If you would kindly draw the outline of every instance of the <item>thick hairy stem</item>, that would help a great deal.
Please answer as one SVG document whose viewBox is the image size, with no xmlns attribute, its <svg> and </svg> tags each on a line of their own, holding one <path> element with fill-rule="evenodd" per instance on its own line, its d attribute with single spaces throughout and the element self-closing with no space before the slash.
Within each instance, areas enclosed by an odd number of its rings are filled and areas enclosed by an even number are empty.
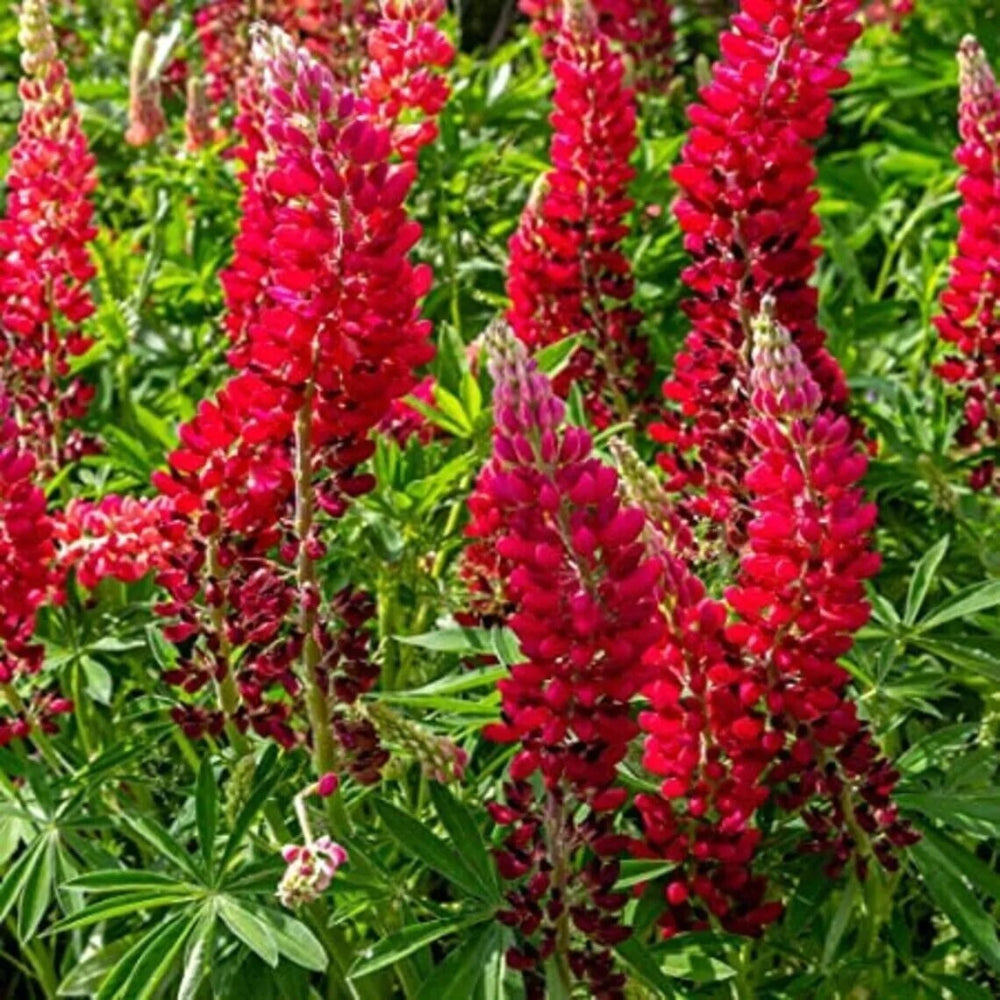
<svg viewBox="0 0 1000 1000">
<path fill-rule="evenodd" d="M 295 532 L 299 544 L 296 569 L 301 603 L 299 625 L 303 640 L 301 678 L 305 691 L 313 748 L 314 768 L 318 776 L 337 770 L 338 756 L 333 737 L 330 708 L 320 671 L 321 651 L 316 638 L 317 614 L 319 597 L 315 561 L 310 554 L 310 542 L 315 514 L 311 435 L 313 389 L 310 385 L 295 420 Z M 327 798 L 329 821 L 333 835 L 342 836 L 349 831 L 349 819 L 338 792 Z"/>
<path fill-rule="evenodd" d="M 553 865 L 552 884 L 554 889 L 558 889 L 565 904 L 571 873 L 569 859 L 570 846 L 567 842 L 565 827 L 565 806 L 550 792 L 547 797 L 545 816 L 545 827 L 549 853 Z M 550 984 L 550 991 L 554 997 L 570 997 L 572 993 L 572 977 L 568 962 L 571 943 L 571 930 L 568 904 L 557 920 L 555 953 L 552 958 L 549 978 L 556 980 Z"/>
</svg>

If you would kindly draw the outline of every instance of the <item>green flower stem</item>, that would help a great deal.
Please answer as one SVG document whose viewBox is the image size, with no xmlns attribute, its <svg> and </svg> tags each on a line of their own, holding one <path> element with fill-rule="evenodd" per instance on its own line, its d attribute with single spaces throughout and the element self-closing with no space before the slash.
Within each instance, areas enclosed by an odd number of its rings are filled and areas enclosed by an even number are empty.
<svg viewBox="0 0 1000 1000">
<path fill-rule="evenodd" d="M 316 640 L 317 610 L 314 602 L 303 599 L 300 612 L 300 629 L 303 639 L 301 671 L 313 744 L 313 765 L 317 777 L 338 770 L 338 756 L 333 738 L 330 707 L 320 672 L 321 651 Z M 295 420 L 295 529 L 299 545 L 296 566 L 300 598 L 307 594 L 319 596 L 315 560 L 310 556 L 308 542 L 312 532 L 314 517 L 314 492 L 312 465 L 311 429 L 313 390 L 311 383 Z M 342 837 L 351 831 L 351 822 L 340 793 L 336 792 L 326 799 L 328 821 L 332 835 Z"/>
</svg>

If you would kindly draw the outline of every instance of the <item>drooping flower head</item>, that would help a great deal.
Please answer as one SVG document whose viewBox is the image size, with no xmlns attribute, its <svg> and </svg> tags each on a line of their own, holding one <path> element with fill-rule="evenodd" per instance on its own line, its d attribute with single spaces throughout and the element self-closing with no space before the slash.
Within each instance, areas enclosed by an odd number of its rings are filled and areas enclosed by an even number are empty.
<svg viewBox="0 0 1000 1000">
<path fill-rule="evenodd" d="M 693 261 L 682 276 L 694 296 L 685 304 L 692 327 L 663 391 L 671 406 L 653 436 L 668 447 L 660 456 L 671 489 L 683 492 L 692 511 L 727 523 L 731 544 L 739 545 L 743 529 L 741 483 L 755 448 L 747 433 L 750 322 L 766 293 L 774 296 L 776 316 L 788 329 L 825 398 L 836 407 L 847 397 L 842 371 L 823 346 L 825 337 L 817 322 L 817 293 L 810 281 L 819 252 L 813 143 L 823 134 L 832 105 L 830 92 L 850 79 L 840 65 L 862 28 L 856 19 L 858 0 L 745 0 L 721 40 L 722 57 L 689 113 L 693 126 L 673 175 L 682 192 L 674 208 Z"/>
<path fill-rule="evenodd" d="M 960 83 L 959 129 L 962 142 L 954 155 L 963 172 L 957 188 L 963 200 L 959 213 L 960 232 L 948 286 L 941 296 L 942 314 L 934 320 L 941 337 L 957 351 L 937 368 L 939 375 L 965 391 L 964 421 L 957 435 L 958 444 L 978 459 L 970 480 L 975 488 L 1000 488 L 998 449 L 1000 445 L 1000 88 L 977 40 L 966 36 L 959 49 Z"/>
<path fill-rule="evenodd" d="M 188 77 L 186 89 L 186 99 L 184 124 L 185 134 L 185 149 L 189 152 L 194 152 L 212 144 L 217 138 L 217 131 L 213 123 L 204 81 L 198 76 L 193 74 Z"/>
<path fill-rule="evenodd" d="M 636 108 L 632 89 L 626 84 L 624 61 L 596 25 L 594 14 L 586 2 L 569 2 L 556 39 L 553 133 L 550 149 L 551 167 L 536 187 L 511 240 L 507 290 L 512 303 L 508 318 L 516 335 L 533 350 L 578 334 L 582 340 L 555 386 L 563 397 L 575 383 L 581 387 L 592 418 L 599 428 L 628 417 L 650 374 L 645 342 L 638 335 L 639 314 L 629 304 L 634 285 L 630 263 L 621 245 L 628 232 L 626 216 L 632 206 L 627 187 L 636 174 L 628 161 L 636 145 Z"/>
<path fill-rule="evenodd" d="M 95 186 L 94 161 L 89 152 L 63 62 L 59 58 L 45 0 L 24 0 L 20 9 L 20 37 L 24 75 L 19 85 L 22 113 L 7 179 L 7 212 L 0 224 L 0 374 L 22 434 L 49 475 L 89 447 L 73 424 L 84 415 L 93 391 L 70 373 L 70 360 L 91 346 L 80 326 L 94 310 L 87 284 L 95 273 L 87 246 L 95 234 L 89 197 Z"/>
</svg>

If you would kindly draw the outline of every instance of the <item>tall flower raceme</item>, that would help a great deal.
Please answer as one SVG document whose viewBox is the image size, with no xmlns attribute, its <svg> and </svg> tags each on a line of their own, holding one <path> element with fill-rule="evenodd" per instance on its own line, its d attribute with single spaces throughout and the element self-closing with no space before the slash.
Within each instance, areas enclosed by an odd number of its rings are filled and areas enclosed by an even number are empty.
<svg viewBox="0 0 1000 1000">
<path fill-rule="evenodd" d="M 157 481 L 188 525 L 190 543 L 160 577 L 172 594 L 161 610 L 176 619 L 167 636 L 192 650 L 169 676 L 189 692 L 218 685 L 222 710 L 195 704 L 177 714 L 189 732 L 216 729 L 227 721 L 271 735 L 287 745 L 309 737 L 324 772 L 340 756 L 351 758 L 359 780 L 375 780 L 385 757 L 371 720 L 345 710 L 374 685 L 378 672 L 351 635 L 368 648 L 367 616 L 352 596 L 323 594 L 316 569 L 325 552 L 322 529 L 375 481 L 357 468 L 373 453 L 369 433 L 417 382 L 414 370 L 432 357 L 429 325 L 419 317 L 418 301 L 428 286 L 429 272 L 410 263 L 409 252 L 421 231 L 401 207 L 416 174 L 413 164 L 397 164 L 390 131 L 371 102 L 340 87 L 331 72 L 278 29 L 261 27 L 254 45 L 258 115 L 250 135 L 257 143 L 249 160 L 234 262 L 224 276 L 235 375 L 213 403 L 206 403 L 181 433 L 182 447 L 170 457 L 171 470 Z"/>
<path fill-rule="evenodd" d="M 711 596 L 689 563 L 692 544 L 689 530 L 653 474 L 627 446 L 616 444 L 615 450 L 628 496 L 646 511 L 645 543 L 664 565 L 663 608 L 666 625 L 663 641 L 648 651 L 644 660 L 650 677 L 642 692 L 646 705 L 638 719 L 645 734 L 642 764 L 659 782 L 659 794 L 640 793 L 635 800 L 643 821 L 643 836 L 631 845 L 637 857 L 660 858 L 676 863 L 664 888 L 664 911 L 658 923 L 664 935 L 708 928 L 713 918 L 730 932 L 754 934 L 782 913 L 781 903 L 766 898 L 767 882 L 753 870 L 762 834 L 756 822 L 757 811 L 770 795 L 762 779 L 773 754 L 782 747 L 780 736 L 761 736 L 766 713 L 759 706 L 764 688 L 760 670 L 744 662 L 743 650 L 725 634 L 729 612 L 724 602 Z"/>
<path fill-rule="evenodd" d="M 57 696 L 43 695 L 25 701 L 16 681 L 41 670 L 44 649 L 34 639 L 36 617 L 40 606 L 60 600 L 61 576 L 56 567 L 52 520 L 47 511 L 45 496 L 35 480 L 39 470 L 35 457 L 20 440 L 20 428 L 11 416 L 12 404 L 8 397 L 0 396 L 0 692 L 10 711 L 0 715 L 0 747 L 14 739 L 28 737 L 34 727 L 50 732 L 53 728 L 52 717 L 72 709 L 71 703 Z"/>
<path fill-rule="evenodd" d="M 597 26 L 587 0 L 566 0 L 567 16 L 562 19 L 553 67 L 556 83 L 550 156 L 553 164 L 529 202 L 511 240 L 507 292 L 513 304 L 507 316 L 516 335 L 533 350 L 579 333 L 583 338 L 556 384 L 556 391 L 564 397 L 574 383 L 582 387 L 591 416 L 599 428 L 628 417 L 635 393 L 641 393 L 651 374 L 644 340 L 638 336 L 639 313 L 628 304 L 633 292 L 632 268 L 620 244 L 628 231 L 626 216 L 632 206 L 627 187 L 636 174 L 628 161 L 637 144 L 634 93 L 626 84 L 624 61 Z"/>
<path fill-rule="evenodd" d="M 959 111 L 959 128 L 962 141 L 955 158 L 964 172 L 958 186 L 963 201 L 959 214 L 960 229 L 948 287 L 941 297 L 942 314 L 934 320 L 941 337 L 957 351 L 936 368 L 941 377 L 965 391 L 964 421 L 957 435 L 958 443 L 978 461 L 971 475 L 972 487 L 1000 489 L 998 458 L 1000 454 L 1000 88 L 976 39 L 967 36 L 959 49 L 961 97 Z"/>
<path fill-rule="evenodd" d="M 664 83 L 673 72 L 672 51 L 675 36 L 672 24 L 673 4 L 665 0 L 591 0 L 599 29 L 616 42 L 621 43 L 631 59 L 632 69 L 638 88 L 644 90 Z M 533 30 L 543 39 L 543 50 L 550 59 L 558 53 L 558 35 L 563 22 L 564 0 L 520 0 L 519 8 L 531 18 Z"/>
<path fill-rule="evenodd" d="M 564 405 L 521 345 L 504 327 L 493 329 L 489 345 L 496 420 L 493 458 L 481 473 L 470 506 L 475 524 L 498 535 L 497 549 L 513 567 L 505 585 L 514 610 L 508 622 L 519 638 L 524 658 L 501 683 L 502 721 L 485 729 L 487 738 L 517 746 L 502 800 L 489 806 L 495 821 L 510 828 L 497 859 L 501 875 L 512 884 L 501 919 L 518 931 L 518 942 L 508 955 L 509 964 L 523 971 L 529 997 L 545 996 L 541 964 L 551 960 L 567 984 L 571 976 L 589 985 L 595 996 L 622 997 L 624 978 L 614 971 L 608 948 L 628 935 L 619 918 L 627 897 L 612 890 L 620 872 L 616 856 L 628 841 L 614 830 L 614 817 L 629 795 L 616 781 L 616 770 L 638 730 L 628 704 L 643 684 L 642 655 L 662 637 L 663 625 L 658 606 L 661 563 L 645 556 L 639 537 L 645 521 L 642 511 L 621 503 L 616 472 L 593 455 L 590 435 L 581 428 L 563 426 Z"/>
<path fill-rule="evenodd" d="M 727 523 L 733 542 L 740 541 L 744 524 L 742 482 L 755 448 L 746 431 L 749 408 L 749 324 L 766 293 L 775 297 L 778 320 L 787 326 L 826 399 L 837 407 L 847 398 L 843 374 L 824 346 L 825 335 L 818 325 L 817 291 L 809 284 L 819 252 L 813 143 L 823 134 L 832 105 L 830 93 L 850 79 L 840 65 L 862 29 L 857 19 L 858 0 L 745 0 L 721 39 L 722 57 L 689 113 L 693 128 L 672 176 L 681 189 L 675 209 L 692 262 L 682 275 L 693 296 L 685 305 L 693 326 L 662 391 L 672 407 L 652 430 L 654 439 L 670 447 L 659 456 L 671 489 L 688 492 L 694 513 Z"/>
<path fill-rule="evenodd" d="M 912 842 L 913 834 L 899 818 L 890 796 L 899 776 L 881 755 L 848 692 L 850 675 L 838 662 L 853 646 L 853 636 L 868 620 L 870 609 L 865 597 L 865 581 L 877 572 L 881 560 L 872 547 L 871 532 L 877 512 L 858 486 L 868 459 L 853 437 L 848 419 L 823 403 L 821 393 L 790 333 L 774 319 L 767 299 L 753 326 L 752 417 L 749 431 L 760 451 L 746 478 L 753 511 L 737 584 L 726 591 L 726 600 L 741 619 L 727 626 L 726 637 L 760 664 L 767 690 L 764 699 L 769 717 L 762 730 L 761 741 L 778 734 L 783 742 L 767 775 L 781 806 L 801 811 L 819 850 L 830 852 L 834 871 L 853 858 L 862 872 L 871 858 L 895 868 L 894 847 Z"/>
<path fill-rule="evenodd" d="M 660 923 L 666 934 L 708 927 L 714 917 L 727 930 L 753 935 L 782 912 L 780 901 L 768 898 L 766 881 L 753 871 L 761 839 L 756 813 L 769 799 L 780 809 L 801 815 L 809 832 L 804 848 L 827 853 L 832 874 L 852 860 L 862 874 L 872 858 L 895 868 L 894 848 L 911 843 L 914 835 L 899 818 L 891 797 L 898 776 L 877 749 L 848 694 L 849 675 L 838 662 L 869 615 L 863 583 L 879 566 L 869 538 L 876 511 L 856 486 L 867 465 L 846 418 L 823 405 L 820 390 L 787 332 L 770 315 L 771 301 L 765 298 L 765 311 L 753 321 L 752 416 L 749 431 L 760 450 L 746 477 L 752 512 L 736 584 L 725 591 L 725 601 L 714 599 L 662 533 L 654 532 L 652 548 L 666 565 L 666 640 L 646 658 L 655 675 L 643 692 L 650 705 L 639 717 L 646 734 L 643 765 L 661 779 L 659 795 L 642 793 L 636 800 L 644 821 L 645 839 L 634 848 L 639 856 L 663 857 L 678 864 L 665 887 L 666 909 Z M 657 486 L 634 460 L 625 470 L 655 524 L 677 525 L 648 500 L 657 497 Z"/>
<path fill-rule="evenodd" d="M 13 401 L 14 415 L 30 448 L 35 451 L 47 475 L 91 447 L 73 424 L 84 416 L 93 392 L 70 372 L 71 359 L 84 353 L 91 345 L 80 326 L 94 310 L 87 284 L 95 273 L 87 247 L 95 234 L 89 197 L 97 181 L 64 63 L 59 59 L 45 0 L 23 0 L 20 13 L 23 76 L 19 85 L 22 113 L 7 180 L 8 191 L 6 214 L 0 223 L 0 368 L 4 389 Z"/>
</svg>

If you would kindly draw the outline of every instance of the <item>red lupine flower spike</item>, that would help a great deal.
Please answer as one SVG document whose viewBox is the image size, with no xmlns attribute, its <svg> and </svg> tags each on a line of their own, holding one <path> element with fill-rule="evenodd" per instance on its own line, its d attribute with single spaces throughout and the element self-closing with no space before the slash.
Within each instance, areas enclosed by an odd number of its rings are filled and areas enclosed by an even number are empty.
<svg viewBox="0 0 1000 1000">
<path fill-rule="evenodd" d="M 750 421 L 750 434 L 760 451 L 746 478 L 753 512 L 737 585 L 726 590 L 726 600 L 741 619 L 726 628 L 726 638 L 762 666 L 769 722 L 758 732 L 776 758 L 767 782 L 778 788 L 779 805 L 803 811 L 814 836 L 832 855 L 831 866 L 836 870 L 852 856 L 863 866 L 871 855 L 894 866 L 891 848 L 912 838 L 890 801 L 897 776 L 878 752 L 847 691 L 849 674 L 837 661 L 851 649 L 854 634 L 870 616 L 863 583 L 877 572 L 880 561 L 870 542 L 876 511 L 857 486 L 867 467 L 866 455 L 852 439 L 848 420 L 826 407 L 816 410 L 816 392 L 790 334 L 765 312 L 754 321 L 755 352 L 753 378 L 758 415 Z"/>
<path fill-rule="evenodd" d="M 621 997 L 620 981 L 607 959 L 606 948 L 627 934 L 615 917 L 626 897 L 609 892 L 618 872 L 614 856 L 627 841 L 614 833 L 610 817 L 626 802 L 628 791 L 616 785 L 616 770 L 637 730 L 628 705 L 643 684 L 642 654 L 662 637 L 663 625 L 658 606 L 661 562 L 644 556 L 639 538 L 645 522 L 641 510 L 621 504 L 616 472 L 593 456 L 590 436 L 580 428 L 562 426 L 565 407 L 518 340 L 499 324 L 489 335 L 490 368 L 494 381 L 494 455 L 481 474 L 470 507 L 483 533 L 496 532 L 498 552 L 511 562 L 505 587 L 514 611 L 508 622 L 519 638 L 524 659 L 501 684 L 503 721 L 484 730 L 494 740 L 519 743 L 503 803 L 490 807 L 496 821 L 513 827 L 497 860 L 503 877 L 515 883 L 508 896 L 511 907 L 501 918 L 519 930 L 519 944 L 510 959 L 525 972 L 529 995 L 537 995 L 537 965 L 568 933 L 569 921 L 599 948 L 593 955 L 585 947 L 569 956 L 575 974 L 600 996 Z M 597 856 L 581 873 L 570 876 L 585 846 Z M 538 772 L 544 785 L 544 797 L 537 801 L 528 778 Z M 581 819 L 575 815 L 581 806 L 590 807 Z"/>
<path fill-rule="evenodd" d="M 664 564 L 663 606 L 666 624 L 664 640 L 646 653 L 643 664 L 650 677 L 642 692 L 647 703 L 638 720 L 645 734 L 642 765 L 660 781 L 660 794 L 640 793 L 635 801 L 643 820 L 644 838 L 631 846 L 635 856 L 664 858 L 676 864 L 664 889 L 665 910 L 659 922 L 664 936 L 708 927 L 713 919 L 732 932 L 754 934 L 781 914 L 781 904 L 766 899 L 767 880 L 754 873 L 754 859 L 762 837 L 754 817 L 769 795 L 763 777 L 771 758 L 768 741 L 759 739 L 764 714 L 756 705 L 762 691 L 758 671 L 744 663 L 741 649 L 725 636 L 726 606 L 709 596 L 704 585 L 688 565 L 692 542 L 683 519 L 674 511 L 656 477 L 626 445 L 616 441 L 614 448 L 628 497 L 647 512 L 646 543 Z"/>
<path fill-rule="evenodd" d="M 673 5 L 666 0 L 589 0 L 600 31 L 610 39 L 620 44 L 629 57 L 639 89 L 644 90 L 663 85 L 673 73 L 672 53 L 674 34 L 672 25 Z M 531 18 L 533 30 L 543 39 L 543 51 L 549 59 L 556 55 L 558 47 L 557 37 L 562 25 L 567 0 L 520 0 L 519 8 Z"/>
<path fill-rule="evenodd" d="M 552 168 L 537 184 L 510 244 L 508 294 L 513 304 L 507 316 L 516 335 L 533 350 L 577 334 L 583 338 L 554 387 L 564 398 L 573 384 L 581 385 L 593 423 L 602 428 L 619 419 L 631 419 L 634 399 L 648 383 L 651 370 L 644 341 L 637 332 L 640 315 L 628 304 L 633 291 L 632 270 L 621 244 L 628 231 L 625 218 L 632 205 L 627 188 L 635 173 L 628 161 L 636 145 L 636 109 L 632 89 L 626 85 L 624 61 L 594 24 L 593 13 L 586 3 L 574 3 L 561 24 L 553 70 L 556 80 L 550 153 Z"/>
<path fill-rule="evenodd" d="M 80 326 L 94 309 L 87 285 L 95 273 L 87 247 L 95 234 L 89 197 L 95 186 L 94 161 L 89 152 L 63 62 L 59 58 L 45 0 L 24 0 L 19 13 L 24 76 L 19 85 L 22 113 L 7 179 L 8 193 L 5 217 L 0 222 L 0 374 L 26 442 L 36 453 L 47 475 L 91 448 L 72 424 L 84 415 L 93 391 L 69 374 L 70 359 L 86 351 L 90 345 Z"/>
<path fill-rule="evenodd" d="M 147 499 L 110 494 L 95 502 L 73 500 L 53 516 L 55 537 L 58 548 L 58 562 L 63 571 L 75 570 L 78 582 L 92 590 L 104 579 L 111 578 L 127 583 L 136 582 L 152 572 L 167 568 L 171 546 L 182 542 L 181 525 L 173 519 L 170 501 L 162 497 Z"/>
<path fill-rule="evenodd" d="M 317 567 L 325 552 L 321 531 L 375 482 L 358 468 L 375 450 L 369 436 L 395 402 L 416 385 L 415 369 L 431 359 L 430 325 L 419 316 L 419 300 L 430 282 L 428 269 L 412 265 L 408 254 L 421 232 L 401 206 L 416 175 L 413 163 L 399 165 L 381 109 L 341 87 L 331 71 L 279 29 L 262 25 L 255 29 L 252 75 L 240 127 L 244 137 L 245 185 L 234 261 L 223 277 L 232 347 L 228 357 L 238 374 L 180 430 L 181 443 L 156 481 L 185 525 L 188 544 L 175 547 L 159 579 L 171 595 L 159 608 L 171 620 L 167 637 L 191 650 L 167 678 L 191 694 L 218 684 L 222 713 L 196 706 L 175 713 L 187 732 L 201 733 L 231 722 L 290 745 L 309 738 L 322 772 L 342 765 L 358 782 L 376 782 L 388 756 L 371 721 L 345 710 L 374 685 L 379 671 L 369 655 L 366 621 L 374 609 L 363 595 L 324 595 Z"/>
<path fill-rule="evenodd" d="M 10 399 L 0 395 L 0 683 L 6 704 L 14 703 L 18 710 L 12 715 L 0 715 L 0 746 L 29 734 L 33 724 L 39 723 L 47 728 L 47 716 L 68 710 L 68 702 L 43 697 L 28 709 L 24 707 L 14 685 L 20 676 L 39 672 L 43 659 L 43 646 L 33 640 L 37 612 L 41 606 L 61 600 L 62 579 L 56 568 L 52 521 L 47 512 L 44 494 L 36 482 L 38 467 L 34 457 L 19 440 L 19 428 L 10 415 L 12 408 Z"/>
<path fill-rule="evenodd" d="M 965 393 L 964 421 L 957 434 L 957 443 L 978 461 L 970 478 L 975 489 L 991 487 L 1000 493 L 1000 276 L 1000 88 L 978 42 L 970 36 L 964 39 L 959 50 L 961 97 L 959 111 L 959 128 L 962 140 L 955 157 L 963 172 L 958 188 L 963 201 L 959 214 L 960 231 L 949 284 L 941 297 L 942 314 L 934 320 L 941 337 L 958 351 L 935 369 L 944 379 L 961 387 Z"/>
<path fill-rule="evenodd" d="M 671 489 L 686 493 L 690 510 L 725 523 L 735 547 L 742 541 L 741 484 L 755 447 L 745 434 L 749 397 L 749 324 L 766 293 L 773 296 L 776 317 L 789 329 L 825 399 L 837 407 L 846 399 L 843 373 L 823 346 L 824 335 L 817 322 L 817 292 L 809 283 L 819 251 L 813 144 L 823 133 L 832 104 L 830 92 L 850 79 L 840 65 L 862 28 L 856 19 L 858 0 L 745 0 L 721 40 L 722 57 L 689 113 L 693 126 L 673 176 L 682 193 L 674 208 L 694 262 L 682 274 L 694 297 L 685 305 L 693 326 L 663 392 L 672 405 L 662 424 L 651 429 L 656 440 L 671 447 L 659 456 Z"/>
</svg>

